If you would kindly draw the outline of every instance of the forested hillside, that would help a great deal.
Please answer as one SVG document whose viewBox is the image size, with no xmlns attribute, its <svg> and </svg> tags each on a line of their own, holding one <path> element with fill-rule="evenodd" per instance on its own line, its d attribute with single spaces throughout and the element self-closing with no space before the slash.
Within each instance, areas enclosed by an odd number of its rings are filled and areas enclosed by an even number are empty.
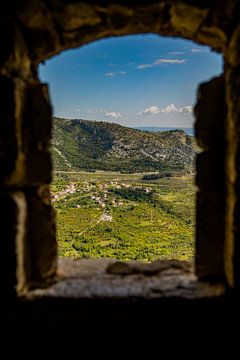
<svg viewBox="0 0 240 360">
<path fill-rule="evenodd" d="M 194 157 L 194 138 L 188 135 L 182 130 L 178 130 L 162 132 L 155 132 L 143 131 L 126 127 L 113 123 L 101 122 L 85 120 L 71 120 L 54 118 L 54 126 L 52 148 L 54 167 L 55 170 L 85 170 L 92 171 L 96 170 L 119 171 L 129 173 L 155 171 L 191 171 L 193 167 Z"/>
</svg>

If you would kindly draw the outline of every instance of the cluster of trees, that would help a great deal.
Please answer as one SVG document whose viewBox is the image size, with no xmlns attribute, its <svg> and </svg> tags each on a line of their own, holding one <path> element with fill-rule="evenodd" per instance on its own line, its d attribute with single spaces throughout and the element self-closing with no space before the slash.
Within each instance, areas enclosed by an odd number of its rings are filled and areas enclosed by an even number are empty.
<svg viewBox="0 0 240 360">
<path fill-rule="evenodd" d="M 145 174 L 142 178 L 142 180 L 155 180 L 163 178 L 172 177 L 173 175 L 173 173 L 171 172 L 161 172 L 163 173 L 158 172 L 160 173 Z"/>
<path fill-rule="evenodd" d="M 110 191 L 121 198 L 123 198 L 127 200 L 134 201 L 151 202 L 155 202 L 155 198 L 154 195 L 156 195 L 152 192 L 148 192 L 148 194 L 144 189 L 140 188 L 125 188 L 117 189 L 113 188 L 115 189 L 110 189 Z"/>
</svg>

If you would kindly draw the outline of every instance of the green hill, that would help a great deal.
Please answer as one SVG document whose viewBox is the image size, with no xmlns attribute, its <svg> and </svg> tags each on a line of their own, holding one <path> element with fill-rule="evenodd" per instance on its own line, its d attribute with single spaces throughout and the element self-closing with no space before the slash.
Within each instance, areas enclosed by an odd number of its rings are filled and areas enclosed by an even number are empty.
<svg viewBox="0 0 240 360">
<path fill-rule="evenodd" d="M 56 170 L 87 170 L 92 171 L 96 170 L 119 171 L 128 173 L 156 171 L 187 171 L 192 170 L 195 153 L 194 148 L 194 138 L 188 135 L 182 130 L 178 130 L 162 132 L 148 132 L 122 126 L 117 124 L 100 121 L 78 120 L 71 120 L 54 118 L 54 123 L 52 149 L 54 168 Z"/>
</svg>

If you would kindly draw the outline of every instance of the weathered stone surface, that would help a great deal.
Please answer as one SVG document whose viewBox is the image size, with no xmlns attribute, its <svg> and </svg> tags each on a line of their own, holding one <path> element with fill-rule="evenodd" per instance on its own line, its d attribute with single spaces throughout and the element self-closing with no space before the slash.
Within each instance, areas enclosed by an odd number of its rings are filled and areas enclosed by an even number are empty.
<svg viewBox="0 0 240 360">
<path fill-rule="evenodd" d="M 225 133 L 226 116 L 225 85 L 224 76 L 220 76 L 200 85 L 198 92 L 198 101 L 194 110 L 196 116 L 195 131 L 198 144 L 204 151 L 198 154 L 196 160 L 196 184 L 199 189 L 197 194 L 196 223 L 196 273 L 200 278 L 207 277 L 223 277 L 224 269 L 223 256 L 225 240 L 225 220 L 226 198 L 225 159 L 226 146 Z"/>
<path fill-rule="evenodd" d="M 37 286 L 45 286 L 55 277 L 56 269 L 56 262 L 57 256 L 56 247 L 55 224 L 55 216 L 54 211 L 51 205 L 49 190 L 48 186 L 39 186 L 41 187 L 30 189 L 28 190 L 26 195 L 28 216 L 27 221 L 26 237 L 27 245 L 29 251 L 28 256 L 28 287 Z"/>
<path fill-rule="evenodd" d="M 197 204 L 196 211 L 197 209 L 196 234 L 196 252 L 195 256 L 196 274 L 200 279 L 212 279 L 210 278 L 224 279 L 224 252 L 225 230 L 225 198 L 218 192 L 197 191 Z"/>
<path fill-rule="evenodd" d="M 118 261 L 113 263 L 112 263 L 106 268 L 107 273 L 111 274 L 126 275 L 133 274 L 134 272 L 134 268 L 130 266 L 131 265 L 125 262 Z"/>
<path fill-rule="evenodd" d="M 43 286 L 47 283 L 55 276 L 56 266 L 56 249 L 55 234 L 54 215 L 51 206 L 49 195 L 49 191 L 47 187 L 42 187 L 26 195 L 22 192 L 18 191 L 8 192 L 0 192 L 0 215 L 2 250 L 7 260 L 3 269 L 4 273 L 4 287 L 14 295 L 15 287 L 19 294 L 25 293 L 32 284 L 40 284 Z"/>
<path fill-rule="evenodd" d="M 219 196 L 224 197 L 226 193 L 225 190 L 226 186 L 224 161 L 225 149 L 223 145 L 222 147 L 218 147 L 214 149 L 197 154 L 196 161 L 196 184 L 201 190 L 210 191 L 218 191 L 220 192 Z"/>
<path fill-rule="evenodd" d="M 12 75 L 25 78 L 29 76 L 31 73 L 30 67 L 31 63 L 28 50 L 24 40 L 24 38 L 16 22 L 13 17 L 13 14 L 10 14 L 5 8 L 6 14 L 3 9 L 0 9 L 0 46 L 1 50 L 0 61 L 0 75 Z"/>
<path fill-rule="evenodd" d="M 72 31 L 80 28 L 84 26 L 89 26 L 89 25 L 93 26 L 98 25 L 103 21 L 97 11 L 96 7 L 86 3 L 82 2 L 71 3 L 67 4 L 63 7 L 58 7 L 54 13 L 55 20 L 60 24 L 63 31 Z"/>
<path fill-rule="evenodd" d="M 27 85 L 23 80 L 17 78 L 13 80 L 3 75 L 0 79 L 0 90 L 2 95 L 0 99 L 0 186 L 19 187 L 28 185 L 35 186 L 51 182 L 51 160 L 49 150 L 51 135 L 51 108 L 49 103 L 46 85 L 31 83 Z"/>
<path fill-rule="evenodd" d="M 224 133 L 226 116 L 225 93 L 225 81 L 223 76 L 220 76 L 200 85 L 198 91 L 198 99 L 194 109 L 194 111 L 196 118 L 195 127 L 195 131 L 196 137 L 198 144 L 202 149 L 207 150 L 213 147 L 219 146 L 221 149 L 223 145 L 224 147 L 225 135 Z"/>
<path fill-rule="evenodd" d="M 49 150 L 51 138 L 52 120 L 52 114 L 51 107 L 49 102 L 47 85 L 35 83 L 30 83 L 27 87 L 26 92 L 25 111 L 23 115 L 22 136 L 23 149 L 26 159 L 26 177 L 25 182 L 30 185 L 35 186 L 43 184 L 50 183 L 51 179 L 51 169 L 52 171 L 50 154 Z"/>
<path fill-rule="evenodd" d="M 14 296 L 16 285 L 19 292 L 24 289 L 26 285 L 26 276 L 25 259 L 26 251 L 25 242 L 26 224 L 27 214 L 25 197 L 23 193 L 14 191 L 16 192 L 0 192 L 0 216 L 1 238 L 1 248 L 3 256 L 2 262 L 3 266 L 1 267 L 2 271 L 3 288 L 9 296 Z"/>
<path fill-rule="evenodd" d="M 150 32 L 173 36 L 182 36 L 207 44 L 220 51 L 224 51 L 227 43 L 227 34 L 231 26 L 232 15 L 236 6 L 233 0 L 229 6 L 230 10 L 223 15 L 222 6 L 218 8 L 216 3 L 213 11 L 217 12 L 217 16 L 213 17 L 208 4 L 188 0 L 182 1 L 143 1 L 131 4 L 127 1 L 103 2 L 99 0 L 90 4 L 85 1 L 63 2 L 58 1 L 42 2 L 35 0 L 33 2 L 27 1 L 19 3 L 16 8 L 17 17 L 24 31 L 27 44 L 31 47 L 31 55 L 35 62 L 44 60 L 52 55 L 70 47 L 76 47 L 94 40 L 108 36 Z M 43 41 L 47 37 L 49 41 Z"/>
<path fill-rule="evenodd" d="M 239 47 L 240 41 L 240 25 L 238 25 L 234 32 L 229 45 L 227 57 L 229 64 L 234 67 L 239 67 L 240 65 L 240 45 Z"/>
<path fill-rule="evenodd" d="M 218 51 L 221 51 L 224 47 L 224 50 L 227 44 L 227 37 L 224 31 L 218 27 L 213 25 L 210 23 L 211 25 L 204 24 L 202 26 L 197 34 L 196 39 L 205 44 L 207 43 L 213 48 Z"/>
<path fill-rule="evenodd" d="M 114 275 L 124 275 L 141 274 L 147 276 L 152 276 L 160 274 L 163 271 L 167 271 L 170 267 L 173 272 L 174 269 L 178 271 L 178 270 L 185 271 L 186 273 L 191 271 L 191 266 L 190 262 L 186 262 L 177 260 L 158 260 L 151 263 L 146 263 L 148 264 L 137 262 L 124 262 L 118 261 L 110 262 L 106 269 L 106 273 Z"/>
<path fill-rule="evenodd" d="M 228 113 L 226 130 L 227 142 L 226 161 L 225 159 L 226 167 L 227 194 L 226 199 L 227 204 L 226 217 L 226 234 L 225 257 L 225 269 L 228 280 L 232 287 L 240 287 L 240 220 L 239 222 L 240 216 L 240 67 L 235 68 L 230 68 L 226 71 L 227 87 L 227 93 Z"/>
<path fill-rule="evenodd" d="M 35 48 L 35 54 L 31 53 L 33 61 L 36 57 L 41 60 L 45 53 L 53 54 L 55 49 L 61 46 L 61 36 L 58 31 L 58 29 L 52 15 L 44 3 L 44 2 L 36 0 L 30 0 L 32 1 L 17 2 L 15 9 L 17 13 L 18 20 L 22 25 L 25 37 L 25 40 L 29 48 Z"/>
<path fill-rule="evenodd" d="M 187 4 L 181 3 L 177 3 L 172 5 L 171 12 L 171 22 L 175 28 L 179 29 L 179 31 L 187 32 L 189 34 L 196 33 L 205 19 L 206 19 L 208 13 L 208 9 L 207 8 L 203 9 L 192 6 Z"/>
<path fill-rule="evenodd" d="M 24 103 L 24 82 L 20 79 L 15 79 L 13 80 L 3 75 L 0 79 L 0 91 L 1 95 L 0 100 L 0 186 L 7 184 L 11 185 L 14 184 L 21 183 L 25 175 L 24 159 L 24 155 L 22 147 L 21 117 L 22 107 L 22 103 Z"/>
<path fill-rule="evenodd" d="M 154 264 L 124 263 L 131 268 L 135 268 L 135 272 L 126 274 L 109 273 L 109 269 L 114 268 L 115 260 L 91 259 L 84 259 L 74 260 L 66 258 L 62 258 L 59 262 L 59 277 L 58 282 L 45 290 L 33 290 L 26 296 L 31 299 L 36 298 L 53 297 L 91 299 L 104 298 L 120 299 L 123 298 L 128 299 L 132 298 L 137 299 L 178 298 L 180 297 L 188 299 L 209 297 L 214 296 L 221 296 L 224 292 L 224 287 L 221 283 L 214 285 L 207 284 L 197 282 L 191 264 L 174 261 L 159 261 Z M 154 266 L 156 271 L 152 271 Z M 115 268 L 119 267 L 119 263 Z"/>
</svg>

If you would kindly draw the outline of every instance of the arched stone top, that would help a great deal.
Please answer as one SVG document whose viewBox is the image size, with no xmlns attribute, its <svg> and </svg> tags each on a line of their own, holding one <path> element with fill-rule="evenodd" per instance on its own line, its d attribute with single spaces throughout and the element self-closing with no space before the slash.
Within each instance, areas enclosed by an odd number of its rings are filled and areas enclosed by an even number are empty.
<svg viewBox="0 0 240 360">
<path fill-rule="evenodd" d="M 30 57 L 35 64 L 40 62 L 66 49 L 77 47 L 95 40 L 106 37 L 140 33 L 153 33 L 171 36 L 177 36 L 193 40 L 201 44 L 208 45 L 217 51 L 224 53 L 234 28 L 235 20 L 237 16 L 237 2 L 233 0 L 211 0 L 207 1 L 199 0 L 174 0 L 170 1 L 162 0 L 148 0 L 134 1 L 118 0 L 112 1 L 96 0 L 91 2 L 76 0 L 27 0 L 18 2 L 14 7 L 15 16 L 27 45 Z"/>
</svg>

